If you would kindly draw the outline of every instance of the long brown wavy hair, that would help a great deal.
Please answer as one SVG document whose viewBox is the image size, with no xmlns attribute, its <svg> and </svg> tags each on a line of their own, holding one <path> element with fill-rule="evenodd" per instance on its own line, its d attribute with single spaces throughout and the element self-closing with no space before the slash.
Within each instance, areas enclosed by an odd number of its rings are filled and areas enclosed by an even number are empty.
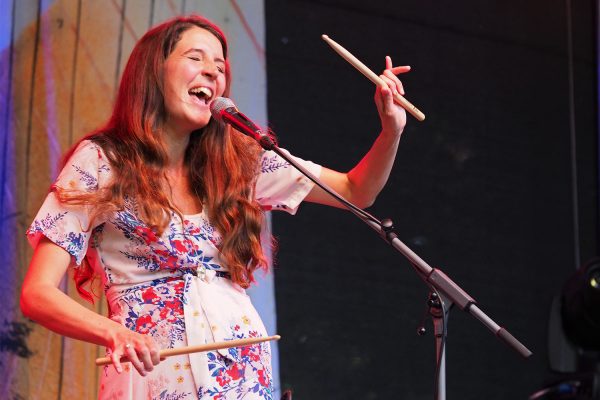
<svg viewBox="0 0 600 400">
<path fill-rule="evenodd" d="M 172 19 L 149 30 L 135 46 L 124 71 L 112 115 L 106 125 L 81 140 L 91 140 L 101 146 L 110 162 L 113 178 L 107 187 L 92 193 L 70 193 L 59 188 L 53 188 L 62 202 L 94 205 L 94 218 L 123 209 L 126 197 L 135 199 L 140 219 L 159 234 L 163 232 L 174 214 L 181 216 L 164 191 L 165 169 L 168 159 L 161 133 L 167 117 L 163 94 L 163 65 L 185 31 L 196 26 L 211 32 L 221 43 L 226 63 L 226 88 L 223 96 L 229 95 L 231 74 L 227 56 L 227 42 L 223 33 L 215 24 L 202 17 L 193 15 Z M 257 143 L 211 118 L 207 126 L 192 133 L 184 157 L 193 194 L 200 201 L 210 220 L 222 235 L 219 249 L 233 281 L 243 287 L 248 287 L 253 280 L 253 272 L 260 267 L 266 268 L 267 264 L 261 245 L 260 236 L 265 214 L 252 196 L 257 171 L 246 166 L 258 164 L 261 149 Z M 94 275 L 88 263 L 81 266 L 75 269 L 75 279 L 78 291 L 86 299 L 93 300 L 91 294 L 84 288 Z M 77 144 L 63 157 L 66 162 L 76 148 Z"/>
</svg>

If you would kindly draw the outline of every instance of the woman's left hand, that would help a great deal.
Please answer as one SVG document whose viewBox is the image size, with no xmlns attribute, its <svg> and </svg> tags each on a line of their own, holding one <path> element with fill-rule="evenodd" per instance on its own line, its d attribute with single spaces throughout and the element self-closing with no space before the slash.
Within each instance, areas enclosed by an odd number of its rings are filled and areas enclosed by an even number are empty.
<svg viewBox="0 0 600 400">
<path fill-rule="evenodd" d="M 403 66 L 393 67 L 391 58 L 386 55 L 386 67 L 383 73 L 380 77 L 386 85 L 378 85 L 375 95 L 375 101 L 381 121 L 383 134 L 398 137 L 400 136 L 406 124 L 406 111 L 399 105 L 394 102 L 394 94 L 404 95 L 403 85 L 396 75 L 410 71 L 410 66 Z"/>
</svg>

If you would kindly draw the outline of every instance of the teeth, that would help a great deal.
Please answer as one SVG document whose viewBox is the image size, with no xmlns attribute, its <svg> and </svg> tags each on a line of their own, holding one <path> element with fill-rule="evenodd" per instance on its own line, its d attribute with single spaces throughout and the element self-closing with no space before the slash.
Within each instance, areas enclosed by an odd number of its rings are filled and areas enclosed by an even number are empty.
<svg viewBox="0 0 600 400">
<path fill-rule="evenodd" d="M 197 88 L 192 88 L 189 92 L 195 95 L 200 95 L 198 96 L 203 97 L 206 99 L 210 99 L 212 96 L 212 90 L 206 87 L 195 87 Z"/>
</svg>

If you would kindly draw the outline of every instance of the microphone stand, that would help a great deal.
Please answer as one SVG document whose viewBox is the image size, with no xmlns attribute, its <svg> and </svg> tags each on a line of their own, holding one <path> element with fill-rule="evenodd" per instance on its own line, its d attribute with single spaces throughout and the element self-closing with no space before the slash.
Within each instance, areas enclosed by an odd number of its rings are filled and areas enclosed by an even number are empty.
<svg viewBox="0 0 600 400">
<path fill-rule="evenodd" d="M 477 306 L 475 300 L 441 270 L 430 266 L 399 239 L 394 230 L 393 223 L 389 218 L 380 221 L 368 213 L 349 202 L 291 158 L 278 147 L 271 135 L 259 131 L 253 136 L 264 149 L 273 151 L 342 204 L 347 209 L 378 233 L 380 237 L 408 259 L 419 276 L 431 290 L 429 302 L 434 328 L 436 351 L 436 363 L 437 367 L 436 376 L 435 400 L 446 400 L 445 352 L 446 348 L 447 325 L 450 309 L 455 304 L 463 310 L 469 313 L 478 320 L 498 337 L 503 342 L 525 358 L 532 356 L 532 352 L 504 328 L 498 325 Z"/>
</svg>

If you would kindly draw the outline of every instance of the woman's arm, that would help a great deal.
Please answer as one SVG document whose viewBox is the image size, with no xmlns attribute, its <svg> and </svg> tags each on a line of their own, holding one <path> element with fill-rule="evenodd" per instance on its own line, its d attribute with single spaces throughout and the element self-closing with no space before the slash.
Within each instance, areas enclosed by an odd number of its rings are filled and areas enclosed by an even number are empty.
<svg viewBox="0 0 600 400">
<path fill-rule="evenodd" d="M 141 375 L 145 376 L 159 361 L 159 350 L 151 336 L 138 334 L 117 323 L 86 308 L 75 301 L 59 289 L 60 282 L 66 274 L 71 261 L 71 256 L 65 250 L 44 237 L 40 241 L 35 250 L 23 284 L 20 303 L 23 314 L 51 330 L 60 334 L 106 347 L 110 350 L 112 361 L 118 373 L 123 370 L 119 360 L 122 355 L 126 355 Z"/>
<path fill-rule="evenodd" d="M 395 158 L 402 132 L 406 123 L 406 111 L 401 107 L 393 102 L 393 93 L 405 94 L 402 85 L 396 75 L 410 70 L 409 66 L 393 67 L 391 57 L 386 57 L 386 68 L 380 78 L 387 84 L 383 86 L 378 86 L 375 95 L 375 101 L 382 125 L 381 132 L 370 149 L 362 159 L 353 169 L 346 173 L 338 172 L 324 167 L 319 178 L 345 198 L 361 208 L 370 207 L 387 181 Z M 304 200 L 338 207 L 342 207 L 340 204 L 319 187 L 315 186 Z"/>
</svg>

